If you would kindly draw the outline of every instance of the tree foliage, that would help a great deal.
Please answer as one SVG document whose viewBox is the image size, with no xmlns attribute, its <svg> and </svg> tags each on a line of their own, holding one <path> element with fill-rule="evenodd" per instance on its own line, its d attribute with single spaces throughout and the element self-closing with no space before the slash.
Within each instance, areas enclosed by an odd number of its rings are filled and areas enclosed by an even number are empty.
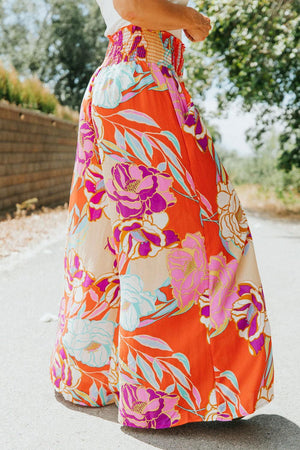
<svg viewBox="0 0 300 450">
<path fill-rule="evenodd" d="M 219 89 L 218 100 L 220 110 L 226 110 L 229 106 L 230 102 L 238 98 L 242 99 L 243 108 L 246 112 L 254 109 L 257 115 L 257 127 L 248 134 L 258 147 L 264 140 L 265 134 L 275 123 L 280 131 L 281 150 L 278 160 L 278 167 L 287 171 L 291 170 L 293 166 L 300 167 L 299 99 L 299 23 L 300 3 L 296 0 L 251 0 L 195 0 L 197 9 L 206 14 L 212 19 L 213 28 L 208 38 L 202 43 L 193 43 L 187 59 L 189 84 L 195 94 L 210 87 L 213 81 L 217 83 Z"/>
<path fill-rule="evenodd" d="M 0 0 L 0 49 L 1 59 L 12 64 L 18 71 L 27 75 L 30 73 L 29 66 L 34 51 L 38 45 L 40 37 L 39 34 L 42 28 L 41 24 L 42 12 L 39 13 L 38 3 L 37 0 L 14 0 L 7 2 Z"/>
<path fill-rule="evenodd" d="M 103 37 L 105 26 L 96 2 L 85 0 L 74 2 L 74 0 L 14 0 L 8 5 L 3 7 L 4 13 L 1 22 L 3 32 L 0 36 L 2 47 L 2 54 L 8 58 L 19 72 L 28 75 L 29 73 L 37 75 L 42 81 L 50 85 L 61 103 L 77 109 L 79 108 L 84 91 L 93 72 L 103 59 L 107 45 L 107 39 Z"/>
</svg>

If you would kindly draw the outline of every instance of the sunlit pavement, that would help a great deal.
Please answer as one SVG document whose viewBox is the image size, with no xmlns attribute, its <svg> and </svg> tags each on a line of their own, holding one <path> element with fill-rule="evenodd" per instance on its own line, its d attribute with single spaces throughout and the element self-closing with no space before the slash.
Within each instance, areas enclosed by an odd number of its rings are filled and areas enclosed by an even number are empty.
<svg viewBox="0 0 300 450">
<path fill-rule="evenodd" d="M 31 450 L 124 449 L 128 450 L 157 448 L 162 449 L 300 449 L 300 366 L 299 361 L 300 335 L 299 331 L 300 305 L 300 224 L 283 220 L 263 219 L 249 212 L 247 215 L 253 237 L 256 254 L 262 280 L 272 332 L 276 380 L 274 401 L 261 409 L 247 419 L 230 423 L 196 423 L 164 430 L 147 430 L 122 427 L 117 423 L 117 410 L 115 406 L 100 408 L 87 408 L 75 406 L 62 400 L 59 395 L 55 395 L 49 377 L 48 370 L 50 353 L 53 348 L 57 321 L 42 321 L 47 313 L 56 316 L 63 287 L 63 269 L 64 235 L 56 236 L 48 242 L 40 242 L 36 247 L 19 258 L 15 255 L 0 264 L 1 326 L 0 330 L 1 362 L 0 378 L 1 388 L 0 428 L 1 432 L 0 447 L 6 450 Z"/>
</svg>

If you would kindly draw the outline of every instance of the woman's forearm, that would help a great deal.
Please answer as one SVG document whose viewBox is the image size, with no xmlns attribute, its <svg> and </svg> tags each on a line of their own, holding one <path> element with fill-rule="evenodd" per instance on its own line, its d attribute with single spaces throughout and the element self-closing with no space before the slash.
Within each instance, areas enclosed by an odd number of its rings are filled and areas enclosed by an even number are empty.
<svg viewBox="0 0 300 450">
<path fill-rule="evenodd" d="M 155 30 L 168 30 L 197 28 L 198 24 L 198 12 L 192 8 L 182 5 L 173 3 L 167 0 L 113 0 L 114 6 L 118 13 L 127 21 L 139 26 L 149 28 Z"/>
</svg>

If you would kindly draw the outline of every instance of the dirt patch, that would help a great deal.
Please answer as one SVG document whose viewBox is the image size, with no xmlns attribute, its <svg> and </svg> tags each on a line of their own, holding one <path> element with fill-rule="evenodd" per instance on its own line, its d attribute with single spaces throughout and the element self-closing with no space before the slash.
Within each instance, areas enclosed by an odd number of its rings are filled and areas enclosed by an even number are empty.
<svg viewBox="0 0 300 450">
<path fill-rule="evenodd" d="M 259 214 L 264 217 L 285 219 L 293 221 L 300 221 L 300 194 L 297 198 L 294 193 L 290 201 L 286 194 L 285 201 L 280 200 L 276 195 L 275 192 L 269 191 L 264 191 L 260 185 L 251 184 L 249 185 L 244 185 L 234 185 L 235 189 L 242 204 L 248 211 Z"/>
<path fill-rule="evenodd" d="M 34 211 L 27 215 L 26 212 L 16 217 L 7 216 L 6 220 L 0 221 L 0 258 L 4 258 L 14 253 L 19 253 L 28 248 L 36 245 L 40 242 L 54 237 L 56 235 L 58 236 L 66 232 L 66 225 L 68 211 L 67 204 L 53 208 L 43 207 L 39 210 Z"/>
</svg>

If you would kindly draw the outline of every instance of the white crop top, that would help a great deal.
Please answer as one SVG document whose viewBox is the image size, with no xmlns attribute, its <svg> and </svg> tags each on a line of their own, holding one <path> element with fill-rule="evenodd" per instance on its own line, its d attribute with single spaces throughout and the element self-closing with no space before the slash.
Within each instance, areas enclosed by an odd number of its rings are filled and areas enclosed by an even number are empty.
<svg viewBox="0 0 300 450">
<path fill-rule="evenodd" d="M 122 18 L 115 9 L 113 4 L 113 0 L 96 0 L 100 8 L 103 17 L 106 24 L 106 29 L 104 35 L 107 36 L 112 34 L 120 28 L 131 23 Z M 182 38 L 182 34 L 181 29 L 176 30 L 167 30 L 173 34 L 180 39 Z M 174 3 L 181 4 L 186 6 L 189 0 L 168 0 Z"/>
</svg>

